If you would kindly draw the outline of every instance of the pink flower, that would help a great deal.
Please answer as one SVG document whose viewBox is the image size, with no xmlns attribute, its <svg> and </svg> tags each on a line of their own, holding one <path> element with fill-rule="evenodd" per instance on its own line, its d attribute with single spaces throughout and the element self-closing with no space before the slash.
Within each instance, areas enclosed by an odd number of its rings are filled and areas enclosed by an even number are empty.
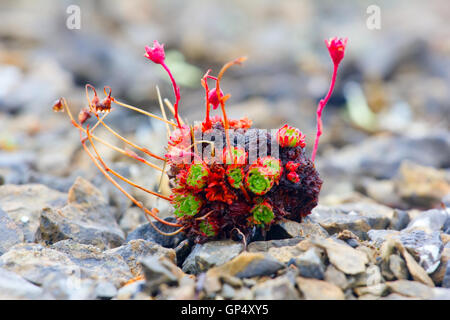
<svg viewBox="0 0 450 320">
<path fill-rule="evenodd" d="M 328 39 L 330 40 L 325 40 L 325 42 L 329 51 L 329 52 L 334 64 L 336 65 L 340 63 L 344 56 L 345 50 L 347 43 L 347 38 L 341 38 L 335 37 L 333 38 Z"/>
<path fill-rule="evenodd" d="M 210 92 L 209 90 L 208 98 L 208 102 L 213 105 L 213 109 L 216 110 L 220 103 L 216 90 L 216 88 L 213 88 Z M 223 92 L 219 88 L 221 97 L 223 97 Z"/>
<path fill-rule="evenodd" d="M 162 64 L 164 63 L 165 57 L 164 44 L 159 44 L 158 40 L 154 40 L 153 45 L 153 47 L 145 46 L 145 52 L 146 50 L 145 57 L 146 57 L 152 61 L 157 64 Z"/>
</svg>

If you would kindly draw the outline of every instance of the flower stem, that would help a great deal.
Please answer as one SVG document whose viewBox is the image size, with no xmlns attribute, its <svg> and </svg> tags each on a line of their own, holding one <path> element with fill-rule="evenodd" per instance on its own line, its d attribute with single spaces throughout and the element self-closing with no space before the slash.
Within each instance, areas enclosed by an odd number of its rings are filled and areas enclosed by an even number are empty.
<svg viewBox="0 0 450 320">
<path fill-rule="evenodd" d="M 320 99 L 317 109 L 317 129 L 315 141 L 313 150 L 312 152 L 311 161 L 314 162 L 318 146 L 320 136 L 322 135 L 322 112 L 330 97 L 334 88 L 337 74 L 338 66 L 338 64 L 334 64 L 333 74 L 331 80 L 330 86 L 327 94 L 324 99 Z"/>
<path fill-rule="evenodd" d="M 175 115 L 174 115 L 177 122 L 179 128 L 182 129 L 182 126 L 179 119 L 178 112 L 178 105 L 180 100 L 180 96 L 179 87 L 178 87 L 172 74 L 167 66 L 163 61 L 161 64 L 161 65 L 166 71 L 168 74 L 171 80 L 173 87 L 176 100 L 174 105 Z"/>
</svg>

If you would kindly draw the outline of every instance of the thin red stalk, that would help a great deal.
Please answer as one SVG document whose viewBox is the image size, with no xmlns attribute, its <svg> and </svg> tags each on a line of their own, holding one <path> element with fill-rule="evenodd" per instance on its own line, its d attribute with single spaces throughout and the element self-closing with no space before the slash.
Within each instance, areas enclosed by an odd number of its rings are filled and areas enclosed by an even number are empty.
<svg viewBox="0 0 450 320">
<path fill-rule="evenodd" d="M 171 80 L 173 87 L 176 100 L 174 105 L 175 115 L 174 114 L 175 117 L 179 128 L 182 129 L 178 114 L 178 106 L 180 99 L 179 87 L 177 85 L 174 78 L 171 73 L 170 70 L 164 62 L 162 62 L 161 65 L 166 71 L 168 74 Z"/>
<path fill-rule="evenodd" d="M 202 83 L 205 89 L 206 103 L 206 107 L 205 126 L 206 128 L 210 128 L 211 127 L 210 112 L 209 93 L 209 88 L 207 82 L 207 78 L 210 77 L 215 78 L 216 81 L 218 79 L 216 78 L 208 75 L 211 70 L 208 70 L 204 76 L 202 80 L 203 80 Z"/>
<path fill-rule="evenodd" d="M 328 92 L 324 99 L 321 99 L 318 105 L 317 110 L 317 131 L 313 150 L 312 152 L 311 161 L 314 162 L 318 146 L 320 136 L 322 135 L 322 112 L 330 97 L 334 88 L 337 74 L 338 66 L 338 64 L 334 64 L 333 74 Z"/>
</svg>

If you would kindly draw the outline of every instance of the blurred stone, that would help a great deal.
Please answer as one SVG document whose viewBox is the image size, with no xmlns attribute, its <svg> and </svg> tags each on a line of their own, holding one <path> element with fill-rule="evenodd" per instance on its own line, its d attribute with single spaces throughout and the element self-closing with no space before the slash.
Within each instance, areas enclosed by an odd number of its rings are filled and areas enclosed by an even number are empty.
<svg viewBox="0 0 450 320">
<path fill-rule="evenodd" d="M 400 233 L 399 238 L 404 247 L 414 253 L 414 256 L 418 257 L 420 266 L 424 268 L 427 273 L 431 273 L 435 271 L 439 265 L 441 256 L 443 249 L 443 245 L 439 231 L 435 231 L 428 233 L 422 230 L 407 228 Z"/>
<path fill-rule="evenodd" d="M 399 230 L 405 229 L 410 222 L 410 218 L 409 215 L 407 211 L 399 210 L 394 210 L 394 213 L 389 226 L 390 229 Z"/>
<path fill-rule="evenodd" d="M 95 294 L 96 298 L 104 300 L 107 300 L 111 299 L 116 296 L 117 292 L 117 288 L 111 282 L 107 281 L 101 281 L 96 285 L 95 290 Z"/>
<path fill-rule="evenodd" d="M 190 254 L 185 260 L 183 264 L 183 271 L 192 274 L 197 274 L 205 271 L 215 266 L 219 266 L 229 261 L 238 255 L 243 249 L 242 243 L 235 242 L 231 240 L 227 240 L 223 241 L 210 241 L 203 244 L 198 244 L 194 246 Z"/>
<path fill-rule="evenodd" d="M 34 284 L 41 285 L 47 276 L 59 274 L 64 277 L 68 277 L 79 274 L 80 268 L 65 254 L 53 249 L 44 247 L 38 244 L 18 244 L 10 249 L 7 253 L 3 254 L 0 258 L 0 267 L 13 272 L 21 276 Z"/>
<path fill-rule="evenodd" d="M 183 274 L 183 272 L 167 259 L 162 257 L 149 256 L 140 260 L 144 271 L 146 281 L 145 283 L 146 291 L 150 294 L 154 293 L 159 290 L 160 285 L 164 284 L 171 285 L 176 285 L 181 278 Z"/>
<path fill-rule="evenodd" d="M 33 284 L 15 273 L 2 268 L 0 268 L 0 300 L 32 300 L 45 299 L 43 291 L 40 287 Z"/>
<path fill-rule="evenodd" d="M 113 216 L 111 209 L 102 196 L 99 190 L 82 178 L 78 178 L 70 190 L 68 196 L 68 204 L 61 209 L 57 210 L 50 208 L 45 208 L 41 215 L 41 220 L 39 229 L 36 235 L 36 239 L 51 244 L 64 239 L 72 239 L 80 243 L 97 245 L 100 248 L 111 248 L 119 246 L 123 243 L 124 239 L 123 233 Z"/>
<path fill-rule="evenodd" d="M 297 282 L 300 291 L 307 300 L 344 300 L 345 298 L 344 294 L 341 289 L 337 286 L 331 283 L 325 281 L 314 279 L 309 279 L 298 277 Z"/>
<path fill-rule="evenodd" d="M 408 224 L 407 229 L 420 229 L 424 230 L 428 232 L 437 231 L 443 230 L 446 223 L 450 218 L 450 210 L 446 209 L 434 209 L 422 212 L 418 215 Z"/>
<path fill-rule="evenodd" d="M 393 230 L 371 230 L 368 232 L 368 236 L 370 240 L 376 247 L 380 247 L 386 240 L 392 237 L 397 236 L 399 235 L 399 231 Z"/>
<path fill-rule="evenodd" d="M 136 207 L 131 207 L 126 210 L 120 220 L 119 223 L 120 228 L 124 231 L 125 235 L 136 229 L 141 225 L 145 223 L 146 223 L 145 214 L 140 208 Z"/>
<path fill-rule="evenodd" d="M 422 166 L 409 161 L 404 161 L 401 165 L 397 176 L 395 180 L 396 190 L 401 198 L 412 205 L 428 208 L 435 206 L 439 204 L 443 196 L 450 192 L 450 180 L 445 171 L 426 166 Z"/>
<path fill-rule="evenodd" d="M 251 278 L 257 276 L 267 276 L 273 274 L 285 266 L 276 260 L 261 253 L 255 253 L 243 252 L 233 259 L 220 266 L 208 270 L 207 275 L 209 277 L 226 275 L 235 276 L 239 278 Z"/>
<path fill-rule="evenodd" d="M 418 137 L 400 136 L 395 137 L 391 136 L 382 135 L 370 137 L 359 144 L 347 146 L 337 151 L 327 154 L 327 157 L 322 159 L 318 165 L 319 171 L 324 167 L 329 167 L 335 170 L 342 170 L 350 175 L 361 176 L 368 176 L 380 179 L 389 179 L 395 176 L 402 162 L 407 159 L 421 165 L 437 168 L 445 168 L 450 166 L 450 135 L 447 133 L 437 133 Z"/>
<path fill-rule="evenodd" d="M 420 282 L 404 280 L 396 280 L 398 281 L 386 282 L 387 287 L 393 292 L 404 296 L 424 299 L 428 299 L 432 298 L 433 294 L 432 288 L 421 283 Z"/>
<path fill-rule="evenodd" d="M 296 300 L 301 299 L 297 291 L 291 281 L 285 277 L 277 277 L 277 278 L 265 281 L 256 285 L 252 288 L 255 300 Z"/>
<path fill-rule="evenodd" d="M 142 266 L 138 261 L 148 256 L 164 257 L 171 261 L 171 262 L 176 263 L 176 255 L 174 250 L 165 248 L 153 242 L 148 241 L 141 239 L 136 240 L 131 240 L 126 244 L 116 248 L 104 251 L 105 254 L 110 255 L 117 255 L 121 256 L 128 265 L 132 274 L 135 277 L 143 275 L 142 270 Z"/>
<path fill-rule="evenodd" d="M 159 234 L 149 223 L 141 225 L 134 230 L 128 234 L 126 241 L 141 239 L 154 242 L 164 247 L 169 248 L 174 248 L 182 241 L 187 237 L 182 233 L 172 236 L 167 236 Z M 166 232 L 173 232 L 180 228 L 178 227 L 168 226 L 158 221 L 153 222 L 161 231 Z M 176 219 L 172 217 L 168 217 L 163 220 L 173 223 L 176 223 Z"/>
<path fill-rule="evenodd" d="M 276 239 L 299 238 L 316 238 L 314 237 L 324 238 L 328 237 L 328 232 L 317 223 L 312 222 L 310 218 L 306 218 L 300 223 L 290 220 L 283 220 L 276 224 L 272 226 L 267 235 L 269 239 Z"/>
<path fill-rule="evenodd" d="M 355 292 L 358 296 L 369 295 L 367 294 L 377 297 L 384 295 L 387 291 L 388 289 L 385 283 L 379 283 L 377 284 L 364 287 L 358 287 L 354 289 Z"/>
<path fill-rule="evenodd" d="M 0 257 L 4 253 L 10 248 L 16 244 L 24 242 L 24 235 L 21 229 L 17 227 L 17 226 L 0 207 Z"/>
<path fill-rule="evenodd" d="M 344 273 L 340 271 L 334 266 L 331 263 L 327 268 L 325 274 L 325 281 L 333 284 L 339 287 L 343 290 L 346 290 L 349 286 L 349 282 L 346 277 Z"/>
<path fill-rule="evenodd" d="M 296 245 L 304 239 L 302 238 L 292 238 L 288 239 L 273 240 L 265 241 L 255 241 L 250 243 L 247 247 L 247 251 L 250 252 L 266 252 L 271 248 L 278 248 L 288 246 L 294 246 Z"/>
<path fill-rule="evenodd" d="M 366 253 L 354 249 L 347 245 L 342 244 L 326 240 L 322 240 L 313 242 L 326 250 L 328 257 L 330 261 L 336 268 L 345 273 L 351 275 L 360 273 L 365 271 L 365 266 L 369 261 Z"/>
<path fill-rule="evenodd" d="M 25 241 L 30 242 L 34 241 L 35 234 L 40 222 L 39 220 L 42 209 L 49 206 L 57 207 L 61 207 L 67 202 L 67 195 L 42 185 L 30 184 L 32 185 L 8 185 L 0 186 L 0 207 L 18 227 L 22 229 Z"/>
<path fill-rule="evenodd" d="M 317 248 L 312 248 L 307 251 L 296 258 L 292 258 L 288 264 L 294 264 L 298 269 L 299 275 L 304 278 L 313 278 L 321 280 L 324 279 L 325 266 L 322 260 L 321 254 Z"/>
<path fill-rule="evenodd" d="M 81 276 L 86 277 L 90 279 L 102 281 L 110 281 L 118 288 L 132 278 L 133 276 L 128 265 L 120 255 L 114 252 L 102 251 L 96 246 L 78 243 L 70 239 L 66 240 L 60 241 L 52 245 L 51 248 L 65 254 L 68 258 L 80 268 Z"/>
</svg>

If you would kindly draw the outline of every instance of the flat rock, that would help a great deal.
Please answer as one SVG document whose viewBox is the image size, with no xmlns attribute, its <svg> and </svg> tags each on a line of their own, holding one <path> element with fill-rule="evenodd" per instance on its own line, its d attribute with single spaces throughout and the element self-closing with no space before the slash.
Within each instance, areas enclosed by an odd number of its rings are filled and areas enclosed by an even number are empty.
<svg viewBox="0 0 450 320">
<path fill-rule="evenodd" d="M 434 284 L 432 280 L 425 270 L 420 266 L 406 248 L 402 245 L 400 241 L 393 242 L 398 251 L 399 250 L 405 260 L 408 270 L 414 280 L 422 283 L 431 287 L 434 287 Z M 389 242 L 387 242 L 387 246 L 389 246 Z"/>
<path fill-rule="evenodd" d="M 50 248 L 47 248 L 39 244 L 18 244 L 13 247 L 7 252 L 0 257 L 0 267 L 13 272 L 21 276 L 34 284 L 41 285 L 47 276 L 58 274 L 67 277 L 80 274 L 80 269 L 66 254 Z"/>
<path fill-rule="evenodd" d="M 24 242 L 24 235 L 21 228 L 18 227 L 12 219 L 10 219 L 8 215 L 0 208 L 0 256 L 4 253 L 10 248 L 16 244 Z"/>
<path fill-rule="evenodd" d="M 157 292 L 161 284 L 172 285 L 176 285 L 180 280 L 184 274 L 177 266 L 167 259 L 163 257 L 149 256 L 140 260 L 141 265 L 142 265 L 146 281 L 145 285 L 146 287 L 146 291 L 150 294 Z"/>
<path fill-rule="evenodd" d="M 131 240 L 142 239 L 154 242 L 164 247 L 169 248 L 174 248 L 182 241 L 186 239 L 185 235 L 182 233 L 172 236 L 167 236 L 159 234 L 149 223 L 141 225 L 134 230 L 129 233 L 126 239 L 127 242 Z M 161 231 L 170 233 L 175 231 L 179 228 L 176 227 L 168 226 L 158 221 L 154 221 L 154 223 Z M 176 219 L 173 217 L 168 217 L 163 220 L 170 222 L 176 222 Z"/>
<path fill-rule="evenodd" d="M 284 265 L 266 254 L 260 253 L 241 252 L 238 256 L 222 265 L 208 270 L 207 276 L 212 277 L 219 277 L 224 275 L 233 276 L 240 278 L 251 278 L 257 276 L 267 276 L 275 273 L 284 267 Z"/>
<path fill-rule="evenodd" d="M 274 240 L 264 241 L 255 241 L 250 243 L 247 247 L 247 251 L 250 252 L 266 252 L 270 249 L 273 248 L 277 248 L 290 246 L 294 246 L 296 245 L 303 240 L 303 238 L 297 237 L 293 238 L 287 239 Z"/>
<path fill-rule="evenodd" d="M 276 224 L 277 225 L 272 226 L 267 235 L 268 239 L 274 239 L 301 238 L 326 238 L 329 236 L 328 232 L 317 223 L 313 222 L 308 216 L 301 223 L 294 221 L 285 219 Z"/>
<path fill-rule="evenodd" d="M 182 268 L 184 272 L 195 274 L 205 271 L 215 266 L 219 266 L 229 261 L 238 255 L 243 249 L 242 243 L 237 242 L 230 240 L 226 240 L 222 241 L 210 241 L 203 244 L 196 244 L 189 255 L 185 260 Z"/>
<path fill-rule="evenodd" d="M 430 299 L 433 297 L 433 293 L 432 288 L 428 286 L 416 281 L 402 280 L 396 280 L 398 281 L 386 282 L 387 287 L 393 292 L 401 295 L 409 297 L 413 297 L 423 299 Z"/>
<path fill-rule="evenodd" d="M 404 161 L 401 165 L 395 180 L 394 179 L 397 192 L 404 201 L 412 205 L 429 208 L 438 205 L 443 197 L 450 192 L 450 181 L 445 171 L 426 166 L 422 166 L 409 161 Z"/>
<path fill-rule="evenodd" d="M 107 251 L 101 251 L 98 247 L 91 245 L 81 244 L 70 239 L 66 240 L 60 241 L 51 246 L 51 248 L 65 254 L 70 260 L 80 268 L 82 278 L 88 278 L 97 281 L 109 281 L 115 284 L 117 288 L 118 288 L 132 278 L 133 276 L 128 265 L 120 255 L 116 253 L 111 253 Z"/>
<path fill-rule="evenodd" d="M 330 207 L 320 206 L 320 205 L 314 208 L 310 216 L 311 220 L 317 223 L 323 228 L 330 234 L 333 234 L 341 232 L 345 230 L 349 230 L 355 234 L 361 239 L 367 239 L 367 233 L 371 228 L 368 218 L 359 215 L 355 212 L 345 213 L 334 208 Z"/>
<path fill-rule="evenodd" d="M 141 239 L 136 240 L 131 240 L 126 244 L 116 248 L 105 251 L 104 253 L 108 255 L 117 255 L 121 256 L 128 265 L 134 277 L 144 274 L 142 272 L 142 267 L 139 261 L 145 257 L 149 256 L 164 257 L 176 264 L 176 257 L 175 250 L 171 249 L 165 248 L 153 242 L 148 241 Z"/>
<path fill-rule="evenodd" d="M 2 268 L 0 268 L 0 300 L 25 300 L 42 299 L 44 298 L 43 291 L 41 288 L 31 283 L 15 273 Z"/>
<path fill-rule="evenodd" d="M 69 191 L 67 205 L 60 209 L 45 208 L 41 215 L 39 228 L 36 234 L 36 240 L 51 244 L 68 238 L 80 243 L 95 245 L 102 249 L 107 248 L 113 248 L 121 245 L 124 241 L 124 234 L 118 225 L 111 209 L 99 190 L 86 180 L 78 177 L 74 184 Z"/>
<path fill-rule="evenodd" d="M 296 300 L 300 299 L 300 296 L 295 288 L 294 284 L 286 277 L 280 277 L 265 281 L 256 285 L 252 289 L 255 300 Z"/>
<path fill-rule="evenodd" d="M 324 279 L 325 266 L 322 260 L 322 252 L 317 248 L 311 248 L 296 258 L 291 259 L 290 263 L 294 264 L 297 267 L 299 275 L 304 278 L 313 278 L 321 280 Z"/>
<path fill-rule="evenodd" d="M 18 227 L 22 229 L 24 236 L 24 240 L 27 242 L 33 242 L 40 222 L 40 215 L 43 208 L 48 207 L 61 207 L 67 202 L 67 194 L 51 189 L 43 185 L 37 184 L 30 184 L 26 185 L 6 185 L 0 186 L 0 207 Z"/>
<path fill-rule="evenodd" d="M 298 277 L 296 282 L 300 291 L 307 300 L 344 300 L 345 296 L 342 290 L 337 286 L 331 283 L 324 281 L 316 279 L 310 279 Z"/>
<path fill-rule="evenodd" d="M 387 239 L 391 237 L 397 236 L 401 233 L 400 232 L 396 230 L 371 230 L 367 233 L 369 238 L 369 239 L 376 247 L 380 247 Z"/>
<path fill-rule="evenodd" d="M 345 273 L 352 275 L 364 272 L 365 270 L 365 266 L 369 261 L 366 253 L 355 249 L 347 245 L 339 243 L 329 240 L 322 240 L 320 241 L 315 241 L 314 243 L 319 246 L 325 249 L 327 254 L 330 261 L 336 268 Z"/>
<path fill-rule="evenodd" d="M 404 247 L 414 254 L 414 256 L 418 258 L 420 266 L 424 268 L 427 273 L 431 274 L 438 268 L 442 252 L 444 248 L 439 231 L 426 232 L 419 229 L 408 229 L 410 228 L 404 230 L 400 233 L 399 238 Z"/>
<path fill-rule="evenodd" d="M 408 224 L 407 229 L 420 229 L 428 232 L 439 231 L 443 230 L 446 223 L 450 218 L 450 209 L 433 209 L 426 211 L 422 212 L 418 215 Z"/>
<path fill-rule="evenodd" d="M 450 261 L 447 261 L 446 265 L 445 266 L 445 272 L 444 277 L 442 283 L 442 287 L 449 288 L 450 288 Z"/>
</svg>

